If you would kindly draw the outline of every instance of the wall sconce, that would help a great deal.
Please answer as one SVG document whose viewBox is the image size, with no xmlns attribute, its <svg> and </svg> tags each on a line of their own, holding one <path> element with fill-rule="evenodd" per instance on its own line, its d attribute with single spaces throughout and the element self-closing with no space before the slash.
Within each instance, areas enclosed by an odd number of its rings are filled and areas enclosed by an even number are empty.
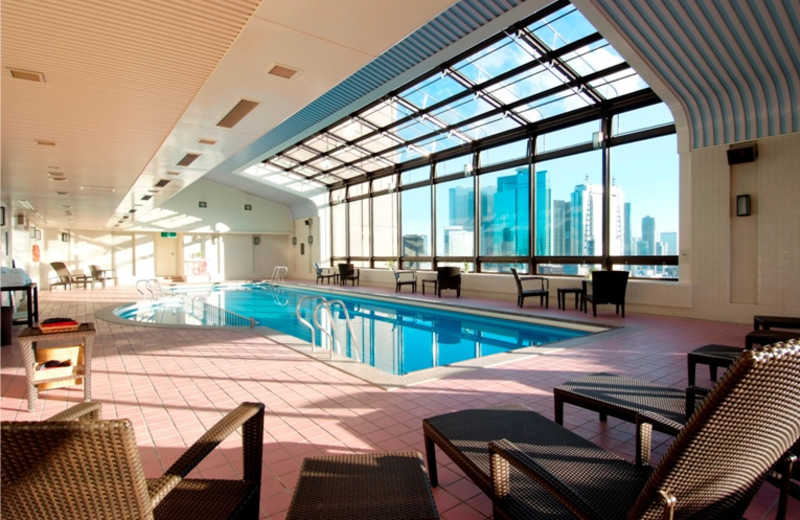
<svg viewBox="0 0 800 520">
<path fill-rule="evenodd" d="M 253 245 L 259 245 L 261 241 L 260 238 L 260 236 L 253 236 L 252 239 Z"/>
<path fill-rule="evenodd" d="M 61 233 L 61 241 L 64 242 L 69 242 L 69 233 Z"/>
<path fill-rule="evenodd" d="M 244 210 L 247 211 L 252 211 L 252 205 L 250 204 L 244 204 Z"/>
<path fill-rule="evenodd" d="M 207 203 L 204 201 L 200 201 L 199 200 L 198 205 L 201 208 L 205 208 L 207 207 Z"/>
<path fill-rule="evenodd" d="M 295 246 L 297 245 L 297 238 L 298 237 L 294 236 L 292 238 L 292 245 Z"/>
<path fill-rule="evenodd" d="M 309 244 L 313 244 L 313 237 L 314 236 L 310 235 L 308 237 L 308 242 Z"/>
<path fill-rule="evenodd" d="M 743 195 L 738 195 L 736 198 L 736 215 L 740 217 L 743 216 L 751 216 L 751 200 L 750 195 L 745 194 Z"/>
<path fill-rule="evenodd" d="M 30 237 L 33 239 L 37 238 L 36 237 L 36 231 L 37 231 L 35 226 L 31 226 L 30 231 Z"/>
</svg>

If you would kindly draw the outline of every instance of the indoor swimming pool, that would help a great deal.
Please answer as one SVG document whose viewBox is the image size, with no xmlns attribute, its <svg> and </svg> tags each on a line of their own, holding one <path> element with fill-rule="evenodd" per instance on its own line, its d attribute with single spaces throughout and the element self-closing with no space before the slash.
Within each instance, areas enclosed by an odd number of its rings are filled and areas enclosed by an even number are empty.
<svg viewBox="0 0 800 520">
<path fill-rule="evenodd" d="M 315 351 L 332 351 L 336 354 L 395 375 L 403 375 L 435 367 L 445 366 L 529 347 L 539 347 L 605 330 L 577 323 L 533 318 L 526 316 L 451 307 L 425 301 L 415 301 L 353 293 L 335 289 L 326 290 L 290 285 L 275 285 L 258 283 L 188 288 L 173 291 L 171 297 L 158 301 L 149 301 L 118 308 L 114 312 L 118 317 L 139 322 L 204 325 L 202 314 L 190 310 L 198 300 L 206 301 L 211 309 L 224 309 L 256 324 L 312 344 Z"/>
</svg>

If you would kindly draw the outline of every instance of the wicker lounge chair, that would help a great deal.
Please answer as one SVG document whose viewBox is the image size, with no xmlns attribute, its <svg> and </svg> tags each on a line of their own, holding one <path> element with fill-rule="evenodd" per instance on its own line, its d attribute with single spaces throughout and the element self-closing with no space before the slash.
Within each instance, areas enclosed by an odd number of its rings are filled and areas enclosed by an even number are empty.
<svg viewBox="0 0 800 520">
<path fill-rule="evenodd" d="M 523 307 L 525 297 L 540 297 L 540 305 L 545 306 L 545 308 L 549 308 L 549 282 L 547 278 L 538 276 L 520 276 L 516 268 L 512 268 L 511 271 L 514 277 L 517 288 L 517 303 L 518 307 Z"/>
<path fill-rule="evenodd" d="M 441 297 L 442 290 L 455 290 L 457 298 L 460 298 L 461 286 L 462 279 L 460 267 L 439 267 L 437 270 L 437 277 L 436 290 L 438 297 Z"/>
<path fill-rule="evenodd" d="M 3 422 L 0 426 L 2 433 L 2 452 L 0 477 L 3 493 L 0 514 L 3 518 L 80 519 L 94 518 L 135 519 L 224 519 L 237 518 L 258 519 L 262 465 L 264 404 L 245 402 L 224 417 L 186 451 L 159 479 L 145 479 L 133 428 L 129 419 L 99 420 L 100 403 L 86 402 L 75 406 L 43 422 Z M 185 478 L 190 471 L 219 444 L 241 426 L 243 431 L 243 479 L 229 480 Z"/>
<path fill-rule="evenodd" d="M 800 344 L 791 342 L 744 352 L 727 372 L 686 425 L 655 468 L 625 461 L 538 414 L 519 405 L 490 409 L 461 411 L 426 419 L 423 423 L 431 484 L 436 485 L 434 445 L 438 445 L 484 492 L 491 486 L 496 518 L 673 518 L 733 519 L 741 517 L 772 466 L 783 457 L 788 465 L 792 458 L 783 456 L 800 433 Z"/>
</svg>

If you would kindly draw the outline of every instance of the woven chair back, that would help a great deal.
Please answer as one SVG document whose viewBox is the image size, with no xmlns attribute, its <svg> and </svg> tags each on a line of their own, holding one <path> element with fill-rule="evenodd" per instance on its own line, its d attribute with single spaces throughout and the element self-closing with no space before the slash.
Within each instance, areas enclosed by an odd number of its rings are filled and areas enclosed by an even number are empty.
<svg viewBox="0 0 800 520">
<path fill-rule="evenodd" d="M 151 503 L 133 429 L 129 419 L 120 420 L 65 422 L 4 422 L 0 425 L 2 437 L 2 456 L 0 460 L 0 484 L 2 491 L 1 518 L 36 518 L 54 520 L 114 519 L 123 520 L 153 519 Z"/>
<path fill-rule="evenodd" d="M 629 276 L 629 272 L 625 271 L 592 271 L 592 298 L 595 303 L 600 304 L 624 304 L 627 284 Z"/>
<path fill-rule="evenodd" d="M 661 460 L 628 517 L 652 519 L 661 518 L 658 491 L 663 490 L 677 497 L 675 518 L 729 519 L 741 517 L 771 466 L 785 453 L 800 436 L 800 343 L 793 340 L 757 349 L 745 350 L 717 384 L 704 403 L 692 417 Z"/>
</svg>

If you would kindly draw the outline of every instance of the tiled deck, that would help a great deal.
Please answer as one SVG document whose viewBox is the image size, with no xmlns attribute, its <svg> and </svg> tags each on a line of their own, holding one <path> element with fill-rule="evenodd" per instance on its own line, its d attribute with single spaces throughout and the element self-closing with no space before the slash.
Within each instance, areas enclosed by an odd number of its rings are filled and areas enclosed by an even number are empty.
<svg viewBox="0 0 800 520">
<path fill-rule="evenodd" d="M 645 316 L 629 311 L 625 319 L 617 318 L 611 306 L 600 306 L 597 319 L 574 310 L 542 309 L 533 301 L 526 303 L 525 312 L 539 316 L 605 323 L 625 327 L 593 338 L 578 346 L 387 392 L 261 336 L 258 330 L 169 329 L 111 323 L 94 318 L 99 309 L 139 299 L 133 287 L 40 292 L 40 317 L 69 316 L 82 321 L 95 321 L 98 329 L 93 364 L 93 398 L 103 403 L 105 418 L 126 417 L 133 421 L 147 476 L 157 476 L 222 415 L 244 401 L 262 401 L 266 406 L 264 459 L 263 463 L 262 518 L 279 519 L 285 517 L 303 457 L 335 453 L 413 450 L 424 452 L 421 418 L 453 410 L 519 401 L 551 418 L 553 414 L 552 388 L 561 382 L 589 372 L 610 371 L 678 387 L 687 385 L 686 352 L 700 345 L 714 343 L 742 346 L 750 325 Z M 0 349 L 2 395 L 0 413 L 2 420 L 41 420 L 83 399 L 80 387 L 42 391 L 36 413 L 28 413 L 24 393 L 24 372 L 16 345 Z M 440 455 L 439 487 L 433 491 L 442 519 L 463 520 L 491 517 L 491 503 L 444 455 Z M 634 458 L 633 425 L 611 419 L 603 425 L 593 413 L 567 407 L 565 425 L 626 458 Z M 206 476 L 231 476 L 240 469 L 239 438 L 234 436 L 203 463 L 199 472 Z M 764 484 L 747 514 L 750 519 L 774 519 L 777 488 Z M 489 302 L 463 297 L 456 303 L 516 311 L 515 302 Z M 671 438 L 655 433 L 655 458 L 662 454 Z M 698 385 L 708 384 L 708 370 L 698 367 Z M 791 500 L 789 513 L 800 518 L 800 504 Z M 392 293 L 388 290 L 361 287 L 354 290 Z M 455 296 L 446 296 L 448 303 L 455 303 Z M 437 299 L 417 293 L 417 298 Z M 15 336 L 23 328 L 15 325 Z"/>
</svg>

